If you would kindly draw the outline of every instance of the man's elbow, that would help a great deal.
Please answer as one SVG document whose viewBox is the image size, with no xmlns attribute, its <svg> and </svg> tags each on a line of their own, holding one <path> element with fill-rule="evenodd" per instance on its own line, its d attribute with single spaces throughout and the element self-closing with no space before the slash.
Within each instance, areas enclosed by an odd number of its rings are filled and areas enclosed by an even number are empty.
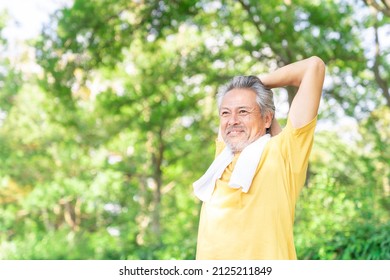
<svg viewBox="0 0 390 280">
<path fill-rule="evenodd" d="M 318 72 L 326 73 L 325 72 L 326 66 L 324 62 L 320 57 L 316 56 L 312 56 L 309 58 L 309 62 L 311 67 L 315 67 Z"/>
</svg>

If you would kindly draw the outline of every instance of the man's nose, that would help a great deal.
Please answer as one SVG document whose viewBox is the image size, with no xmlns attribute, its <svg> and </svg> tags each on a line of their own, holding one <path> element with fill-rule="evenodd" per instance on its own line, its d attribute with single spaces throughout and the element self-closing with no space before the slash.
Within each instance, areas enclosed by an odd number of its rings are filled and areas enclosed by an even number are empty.
<svg viewBox="0 0 390 280">
<path fill-rule="evenodd" d="M 240 120 L 238 114 L 237 114 L 233 112 L 230 117 L 228 123 L 230 125 L 234 125 L 239 124 Z"/>
</svg>

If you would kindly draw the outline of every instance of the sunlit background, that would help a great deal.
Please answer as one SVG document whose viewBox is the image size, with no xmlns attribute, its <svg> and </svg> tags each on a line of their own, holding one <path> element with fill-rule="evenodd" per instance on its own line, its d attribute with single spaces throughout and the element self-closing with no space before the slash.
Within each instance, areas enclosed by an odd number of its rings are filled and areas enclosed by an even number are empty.
<svg viewBox="0 0 390 280">
<path fill-rule="evenodd" d="M 192 183 L 204 172 L 214 155 L 214 141 L 218 123 L 214 98 L 219 86 L 234 75 L 263 73 L 311 55 L 321 56 L 327 65 L 327 74 L 307 180 L 297 205 L 295 235 L 298 257 L 302 259 L 390 259 L 390 93 L 390 8 L 381 1 L 346 0 L 308 1 L 262 1 L 254 0 L 232 1 L 203 1 L 53 0 L 0 0 L 0 259 L 194 259 L 200 202 L 192 195 Z M 295 88 L 275 90 L 276 116 L 284 126 Z"/>
</svg>

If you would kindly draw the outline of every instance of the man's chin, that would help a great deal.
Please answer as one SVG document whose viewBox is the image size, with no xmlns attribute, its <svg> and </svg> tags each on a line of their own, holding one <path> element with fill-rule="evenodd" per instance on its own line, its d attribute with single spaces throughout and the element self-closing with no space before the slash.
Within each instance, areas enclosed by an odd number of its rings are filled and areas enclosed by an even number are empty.
<svg viewBox="0 0 390 280">
<path fill-rule="evenodd" d="M 230 148 L 233 153 L 238 153 L 242 151 L 247 145 L 248 147 L 248 143 L 244 142 L 237 142 L 225 141 L 226 145 Z"/>
</svg>

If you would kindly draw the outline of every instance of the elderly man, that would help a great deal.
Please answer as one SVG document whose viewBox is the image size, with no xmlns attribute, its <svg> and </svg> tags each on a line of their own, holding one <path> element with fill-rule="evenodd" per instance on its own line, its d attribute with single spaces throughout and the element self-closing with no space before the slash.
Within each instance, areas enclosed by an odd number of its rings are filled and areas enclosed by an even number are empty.
<svg viewBox="0 0 390 280">
<path fill-rule="evenodd" d="M 218 101 L 220 120 L 220 130 L 217 142 L 216 158 L 206 172 L 194 185 L 194 193 L 203 201 L 199 225 L 197 251 L 196 259 L 296 259 L 296 254 L 293 237 L 294 212 L 297 199 L 306 178 L 306 174 L 314 133 L 325 73 L 325 65 L 319 57 L 311 57 L 285 66 L 259 78 L 252 76 L 244 76 L 236 77 L 218 93 Z M 271 88 L 293 86 L 298 87 L 297 93 L 291 104 L 286 126 L 279 134 L 274 124 L 274 110 L 273 96 Z"/>
</svg>

